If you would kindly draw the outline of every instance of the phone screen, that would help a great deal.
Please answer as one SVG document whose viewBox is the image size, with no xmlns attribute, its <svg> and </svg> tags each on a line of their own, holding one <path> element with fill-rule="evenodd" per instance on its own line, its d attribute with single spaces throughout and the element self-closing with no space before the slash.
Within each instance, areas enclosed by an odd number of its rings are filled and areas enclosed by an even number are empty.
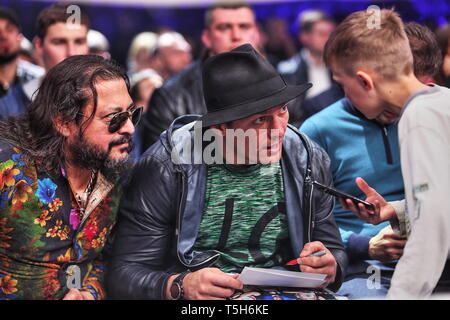
<svg viewBox="0 0 450 320">
<path fill-rule="evenodd" d="M 351 199 L 357 206 L 357 203 L 362 203 L 367 209 L 375 211 L 375 205 L 371 203 L 360 199 L 354 196 L 338 190 L 320 183 L 316 181 L 313 181 L 312 184 L 317 187 L 317 188 L 323 192 L 327 193 L 339 198 L 346 199 Z"/>
</svg>

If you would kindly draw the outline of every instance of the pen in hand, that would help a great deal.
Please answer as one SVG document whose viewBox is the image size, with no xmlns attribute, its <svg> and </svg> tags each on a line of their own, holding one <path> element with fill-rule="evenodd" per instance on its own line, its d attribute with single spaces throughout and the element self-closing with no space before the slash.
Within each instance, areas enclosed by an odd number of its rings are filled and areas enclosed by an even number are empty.
<svg viewBox="0 0 450 320">
<path fill-rule="evenodd" d="M 323 251 L 318 251 L 308 255 L 308 256 L 305 257 L 318 257 L 322 256 L 326 254 L 326 251 L 322 250 Z M 299 264 L 298 260 L 297 259 L 293 259 L 285 264 L 286 266 L 290 266 L 294 265 Z"/>
</svg>

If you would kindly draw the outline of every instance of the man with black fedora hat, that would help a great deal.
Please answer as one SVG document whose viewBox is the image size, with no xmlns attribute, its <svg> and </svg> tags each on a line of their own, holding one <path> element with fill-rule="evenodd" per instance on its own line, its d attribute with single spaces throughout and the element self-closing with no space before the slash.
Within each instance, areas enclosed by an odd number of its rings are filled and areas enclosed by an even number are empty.
<svg viewBox="0 0 450 320">
<path fill-rule="evenodd" d="M 332 183 L 328 157 L 322 149 L 288 124 L 287 102 L 304 93 L 312 84 L 288 86 L 271 65 L 247 43 L 231 51 L 208 58 L 202 66 L 204 94 L 208 112 L 205 116 L 186 115 L 178 118 L 153 146 L 146 151 L 135 168 L 119 209 L 119 219 L 112 258 L 107 279 L 110 297 L 133 299 L 227 299 L 244 286 L 237 277 L 244 267 L 270 268 L 283 266 L 292 259 L 298 259 L 294 270 L 327 275 L 322 287 L 339 289 L 347 262 L 344 247 L 332 215 L 334 201 L 332 197 L 312 188 L 310 182 L 315 180 L 328 184 Z M 325 255 L 313 257 L 306 256 L 323 250 Z"/>
<path fill-rule="evenodd" d="M 201 35 L 201 41 L 204 48 L 204 52 L 201 57 L 166 81 L 160 88 L 156 89 L 149 102 L 148 111 L 142 119 L 142 131 L 143 151 L 159 140 L 161 133 L 169 127 L 173 120 L 182 115 L 191 114 L 206 115 L 207 109 L 203 96 L 202 77 L 201 66 L 206 58 L 221 53 L 229 51 L 245 43 L 250 43 L 255 47 L 261 47 L 260 33 L 257 24 L 254 8 L 245 1 L 237 0 L 222 0 L 214 1 L 206 10 L 204 16 L 204 28 Z"/>
</svg>

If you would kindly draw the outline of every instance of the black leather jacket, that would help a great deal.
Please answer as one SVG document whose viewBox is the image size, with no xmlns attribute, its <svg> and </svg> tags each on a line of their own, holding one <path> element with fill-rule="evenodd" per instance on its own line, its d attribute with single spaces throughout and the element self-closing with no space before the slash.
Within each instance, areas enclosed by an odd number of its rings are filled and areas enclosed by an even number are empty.
<svg viewBox="0 0 450 320">
<path fill-rule="evenodd" d="M 207 165 L 203 163 L 197 164 L 174 164 L 174 160 L 193 148 L 193 130 L 187 130 L 199 116 L 186 116 L 177 119 L 168 130 L 161 135 L 160 141 L 146 151 L 134 169 L 129 186 L 124 193 L 120 208 L 112 259 L 107 276 L 107 289 L 110 298 L 141 299 L 164 299 L 166 283 L 170 275 L 188 269 L 192 271 L 213 265 L 220 255 L 215 252 L 198 252 L 192 250 L 202 216 L 207 174 Z M 348 263 L 344 247 L 332 213 L 334 205 L 334 198 L 311 188 L 304 181 L 312 178 L 330 185 L 333 182 L 329 169 L 329 158 L 323 149 L 302 135 L 293 127 L 289 127 L 285 134 L 281 164 L 285 190 L 286 208 L 291 248 L 291 259 L 300 253 L 305 243 L 312 241 L 321 241 L 334 255 L 338 264 L 337 280 L 329 288 L 338 289 L 344 277 L 344 271 Z M 302 141 L 302 136 L 310 147 L 309 155 Z M 307 174 L 308 158 L 310 165 L 311 175 Z"/>
</svg>

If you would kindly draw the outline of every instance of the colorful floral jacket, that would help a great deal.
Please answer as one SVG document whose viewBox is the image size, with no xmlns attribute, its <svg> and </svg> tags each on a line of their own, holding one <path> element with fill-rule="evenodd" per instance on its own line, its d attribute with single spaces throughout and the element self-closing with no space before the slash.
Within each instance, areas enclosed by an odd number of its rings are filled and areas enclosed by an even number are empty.
<svg viewBox="0 0 450 320">
<path fill-rule="evenodd" d="M 119 190 L 105 180 L 103 176 L 99 177 L 91 197 L 96 197 L 87 209 L 83 221 L 80 217 L 80 211 L 64 173 L 51 175 L 47 172 L 42 172 L 37 169 L 34 162 L 27 158 L 17 149 L 0 141 L 0 299 L 62 299 L 69 290 L 74 287 L 89 292 L 97 299 L 105 298 L 103 286 L 104 263 L 102 259 L 102 252 L 116 220 Z"/>
</svg>

